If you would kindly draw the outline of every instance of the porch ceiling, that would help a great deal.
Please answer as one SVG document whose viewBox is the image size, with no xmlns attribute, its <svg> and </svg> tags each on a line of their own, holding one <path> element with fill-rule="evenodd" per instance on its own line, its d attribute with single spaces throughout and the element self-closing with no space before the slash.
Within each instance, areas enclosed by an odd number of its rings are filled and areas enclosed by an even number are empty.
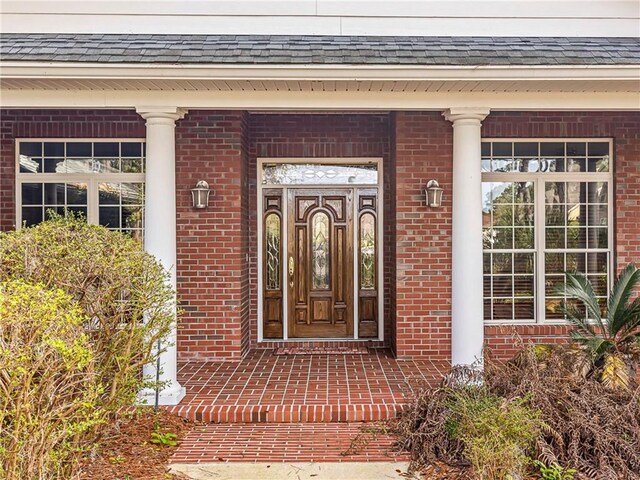
<svg viewBox="0 0 640 480">
<path fill-rule="evenodd" d="M 17 77 L 0 79 L 0 86 L 5 90 L 110 91 L 157 91 L 260 92 L 375 92 L 410 93 L 439 93 L 485 92 L 494 93 L 523 92 L 640 92 L 640 79 L 601 80 L 586 79 L 556 80 L 542 79 L 538 80 L 502 79 L 490 80 L 451 80 L 443 79 L 415 80 L 349 80 L 259 79 L 217 79 L 195 78 L 184 79 L 142 78 L 107 79 L 99 78 L 49 78 L 45 75 L 39 78 Z"/>
</svg>

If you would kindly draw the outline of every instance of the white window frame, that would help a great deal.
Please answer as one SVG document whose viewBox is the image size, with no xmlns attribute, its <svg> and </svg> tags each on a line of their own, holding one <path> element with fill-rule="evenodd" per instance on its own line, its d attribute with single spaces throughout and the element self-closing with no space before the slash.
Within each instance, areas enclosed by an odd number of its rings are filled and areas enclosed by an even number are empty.
<svg viewBox="0 0 640 480">
<path fill-rule="evenodd" d="M 546 320 L 545 315 L 545 297 L 544 254 L 558 252 L 582 253 L 587 252 L 593 253 L 606 252 L 608 257 L 607 292 L 611 288 L 614 269 L 615 239 L 615 228 L 614 207 L 615 195 L 614 174 L 615 164 L 613 138 L 574 138 L 570 137 L 558 138 L 481 138 L 481 142 L 511 142 L 518 143 L 535 142 L 540 143 L 609 142 L 609 172 L 562 172 L 558 173 L 526 172 L 481 172 L 481 182 L 534 182 L 534 206 L 535 210 L 534 237 L 534 321 L 518 320 L 484 320 L 484 325 L 567 325 L 567 320 L 554 319 Z M 545 249 L 545 202 L 545 182 L 608 182 L 608 249 Z M 503 250 L 491 250 L 491 252 L 501 253 Z M 518 252 L 513 249 L 507 252 Z M 532 250 L 521 250 L 526 253 Z M 483 256 L 485 251 L 483 247 Z"/>
<path fill-rule="evenodd" d="M 257 251 L 258 299 L 257 304 L 258 342 L 276 342 L 293 341 L 306 342 L 315 340 L 324 341 L 357 341 L 384 340 L 384 196 L 383 157 L 315 157 L 311 158 L 297 157 L 288 158 L 284 157 L 274 158 L 257 158 L 257 226 Z M 359 274 L 357 249 L 354 248 L 353 260 L 354 268 L 353 296 L 354 334 L 352 338 L 289 338 L 287 310 L 288 302 L 288 288 L 283 285 L 283 339 L 263 339 L 263 222 L 261 216 L 263 212 L 263 189 L 282 189 L 283 193 L 282 212 L 282 227 L 283 239 L 282 244 L 283 258 L 286 258 L 288 250 L 288 236 L 286 232 L 288 221 L 287 201 L 289 189 L 300 189 L 302 188 L 340 188 L 357 190 L 359 188 L 377 188 L 378 198 L 377 226 L 376 231 L 378 246 L 377 270 L 378 280 L 378 337 L 362 339 L 358 337 L 358 298 Z M 263 168 L 265 164 L 289 164 L 333 164 L 337 165 L 354 164 L 366 165 L 376 164 L 378 180 L 377 184 L 270 184 L 262 184 Z M 353 246 L 358 245 L 357 201 L 353 201 Z M 282 261 L 282 278 L 287 279 L 286 267 L 288 262 Z"/>
<path fill-rule="evenodd" d="M 20 172 L 20 143 L 31 143 L 54 142 L 77 143 L 109 143 L 122 142 L 145 143 L 146 139 L 142 138 L 16 138 L 15 143 L 15 209 L 16 229 L 22 229 L 22 183 L 87 183 L 87 224 L 99 224 L 98 183 L 145 183 L 146 167 L 143 173 L 26 173 Z"/>
</svg>

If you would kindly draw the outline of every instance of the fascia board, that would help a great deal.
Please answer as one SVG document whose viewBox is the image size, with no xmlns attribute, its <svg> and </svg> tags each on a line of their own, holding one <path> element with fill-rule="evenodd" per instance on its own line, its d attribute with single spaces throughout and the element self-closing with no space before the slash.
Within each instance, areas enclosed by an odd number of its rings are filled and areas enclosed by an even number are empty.
<svg viewBox="0 0 640 480">
<path fill-rule="evenodd" d="M 28 62 L 13 62 L 0 62 L 0 78 L 63 79 L 114 79 L 213 80 L 295 80 L 330 81 L 335 80 L 358 81 L 396 81 L 419 80 L 453 81 L 468 80 L 475 81 L 561 80 L 576 81 L 599 80 L 638 80 L 640 85 L 640 65 L 521 66 L 426 66 L 298 65 L 257 65 L 131 64 Z"/>
</svg>

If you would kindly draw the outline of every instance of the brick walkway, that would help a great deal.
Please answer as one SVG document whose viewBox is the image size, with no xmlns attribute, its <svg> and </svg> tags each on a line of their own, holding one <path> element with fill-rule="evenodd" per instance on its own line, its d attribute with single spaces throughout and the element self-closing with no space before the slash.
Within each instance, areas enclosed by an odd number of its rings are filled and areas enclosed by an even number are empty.
<svg viewBox="0 0 640 480">
<path fill-rule="evenodd" d="M 197 427 L 189 433 L 171 459 L 169 463 L 256 462 L 342 462 L 405 461 L 409 458 L 404 454 L 392 452 L 392 440 L 389 436 L 381 435 L 373 436 L 369 434 L 360 435 L 363 423 L 286 424 L 278 423 L 267 424 L 213 424 Z M 361 439 L 352 453 L 349 450 L 354 440 Z"/>
<path fill-rule="evenodd" d="M 253 350 L 240 362 L 197 363 L 191 362 L 181 364 L 177 379 L 187 390 L 187 396 L 178 406 L 168 407 L 170 411 L 193 420 L 209 423 L 318 423 L 376 421 L 395 417 L 406 402 L 412 384 L 419 380 L 436 381 L 448 366 L 428 361 L 396 360 L 388 350 L 376 349 L 365 355 L 274 355 L 273 350 Z"/>
</svg>

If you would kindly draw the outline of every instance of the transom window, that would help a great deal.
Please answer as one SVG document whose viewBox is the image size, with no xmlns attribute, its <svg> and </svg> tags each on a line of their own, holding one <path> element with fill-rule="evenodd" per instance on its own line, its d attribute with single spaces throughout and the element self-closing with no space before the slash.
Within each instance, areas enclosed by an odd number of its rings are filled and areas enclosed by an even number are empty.
<svg viewBox="0 0 640 480">
<path fill-rule="evenodd" d="M 143 232 L 145 147 L 143 140 L 60 140 L 52 139 L 36 140 L 17 140 L 17 162 L 16 169 L 17 191 L 17 227 L 30 226 L 47 219 L 51 212 L 62 214 L 69 211 L 79 213 L 86 217 L 89 223 L 102 225 L 110 229 L 126 233 L 141 241 Z"/>
<path fill-rule="evenodd" d="M 564 282 L 564 271 L 584 272 L 592 282 L 601 301 L 605 301 L 609 287 L 612 244 L 611 158 L 612 142 L 608 139 L 563 139 L 527 140 L 483 139 L 482 146 L 483 233 L 484 267 L 484 320 L 489 323 L 522 323 L 563 322 L 564 318 L 557 308 L 563 299 L 555 293 L 555 285 Z"/>
</svg>

